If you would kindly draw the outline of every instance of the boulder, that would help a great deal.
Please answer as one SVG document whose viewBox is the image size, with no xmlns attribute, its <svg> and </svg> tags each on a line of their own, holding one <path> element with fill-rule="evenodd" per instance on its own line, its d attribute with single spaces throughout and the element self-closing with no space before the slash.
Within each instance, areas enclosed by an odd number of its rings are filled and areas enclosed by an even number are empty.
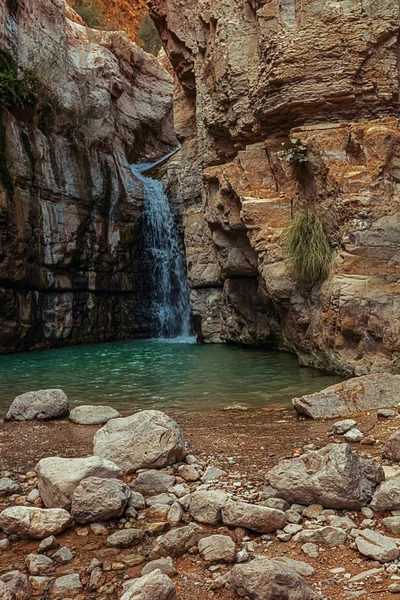
<svg viewBox="0 0 400 600">
<path fill-rule="evenodd" d="M 82 524 L 93 522 L 99 522 L 119 518 L 123 513 L 125 509 L 131 493 L 129 487 L 123 482 L 117 479 L 104 479 L 97 477 L 90 477 L 83 480 L 76 489 L 72 497 L 71 514 L 77 523 Z"/>
<path fill-rule="evenodd" d="M 127 473 L 133 472 L 143 468 L 162 468 L 166 466 L 183 460 L 187 454 L 181 429 L 175 421 L 162 412 L 154 410 L 145 410 L 126 418 L 112 419 L 104 427 L 97 431 L 94 437 L 94 454 L 113 461 Z"/>
<path fill-rule="evenodd" d="M 400 430 L 393 433 L 388 439 L 383 452 L 383 456 L 395 462 L 400 462 Z"/>
<path fill-rule="evenodd" d="M 320 504 L 326 508 L 339 509 L 352 508 L 359 508 L 366 505 L 373 495 L 374 484 L 366 475 L 365 466 L 353 452 L 348 444 L 331 444 L 319 450 L 307 452 L 298 458 L 282 461 L 268 473 L 267 478 L 268 482 L 276 491 L 275 495 L 291 503 L 298 503 L 303 505 Z"/>
<path fill-rule="evenodd" d="M 213 491 L 199 491 L 194 493 L 191 498 L 189 511 L 194 520 L 203 524 L 214 525 L 221 523 L 222 519 L 221 510 L 228 500 L 228 496 L 225 492 L 218 490 Z"/>
<path fill-rule="evenodd" d="M 107 538 L 107 545 L 111 547 L 122 548 L 130 548 L 136 546 L 140 544 L 145 540 L 146 536 L 145 532 L 141 530 L 137 529 L 124 529 L 114 533 Z"/>
<path fill-rule="evenodd" d="M 358 533 L 355 542 L 360 553 L 368 557 L 383 563 L 390 562 L 397 559 L 399 557 L 400 551 L 395 540 L 383 535 L 369 529 L 364 529 Z"/>
<path fill-rule="evenodd" d="M 296 411 L 314 419 L 325 418 L 345 417 L 362 412 L 396 406 L 400 403 L 400 375 L 393 375 L 389 373 L 382 373 L 357 377 L 329 387 L 319 392 L 299 398 L 294 398 L 292 402 Z"/>
<path fill-rule="evenodd" d="M 0 526 L 7 535 L 14 534 L 24 537 L 36 539 L 43 539 L 51 535 L 57 535 L 73 524 L 70 513 L 62 509 L 42 509 L 33 507 L 15 506 L 4 509 L 0 515 Z"/>
<path fill-rule="evenodd" d="M 400 510 L 400 479 L 394 479 L 383 482 L 376 490 L 371 502 L 371 508 L 375 511 L 380 512 L 396 510 Z"/>
<path fill-rule="evenodd" d="M 69 403 L 68 398 L 62 390 L 56 389 L 43 390 L 25 393 L 15 398 L 10 407 L 5 418 L 6 421 L 48 420 L 53 419 L 62 418 L 68 415 L 69 409 Z"/>
<path fill-rule="evenodd" d="M 225 525 L 236 527 L 243 527 L 259 533 L 265 533 L 274 532 L 282 527 L 286 520 L 286 516 L 284 512 L 276 509 L 258 505 L 253 505 L 248 503 L 229 500 L 222 508 L 222 520 Z"/>
<path fill-rule="evenodd" d="M 292 569 L 283 564 L 279 561 L 265 558 L 258 558 L 246 564 L 238 564 L 233 567 L 231 573 L 231 588 L 240 596 L 246 596 L 252 600 L 300 600 L 314 600 L 314 594 L 301 576 Z"/>
<path fill-rule="evenodd" d="M 295 541 L 302 543 L 312 543 L 320 545 L 324 545 L 330 547 L 335 547 L 344 544 L 347 538 L 347 535 L 344 529 L 331 526 L 325 526 L 320 528 L 307 530 L 303 530 L 296 534 Z"/>
<path fill-rule="evenodd" d="M 176 588 L 173 582 L 160 570 L 158 569 L 137 579 L 122 596 L 120 600 L 176 600 Z"/>
<path fill-rule="evenodd" d="M 130 485 L 131 489 L 140 493 L 146 496 L 151 496 L 163 493 L 167 493 L 169 489 L 175 484 L 175 476 L 153 469 L 139 473 L 137 477 Z"/>
<path fill-rule="evenodd" d="M 121 415 L 118 411 L 111 407 L 107 406 L 88 405 L 84 405 L 73 408 L 70 413 L 69 418 L 70 421 L 76 424 L 85 425 L 103 425 L 112 419 L 121 417 Z"/>
<path fill-rule="evenodd" d="M 13 600 L 30 600 L 31 596 L 31 591 L 27 576 L 19 571 L 15 570 L 4 574 L 0 576 L 0 598 L 3 600 L 3 597 L 1 591 L 1 585 L 4 585 L 5 587 L 12 596 Z M 7 598 L 5 595 L 4 600 Z"/>
<path fill-rule="evenodd" d="M 204 536 L 204 530 L 199 526 L 191 522 L 189 525 L 181 528 L 171 530 L 159 538 L 157 545 L 153 550 L 153 556 L 178 558 L 187 552 L 191 548 L 198 545 L 199 540 Z"/>
<path fill-rule="evenodd" d="M 176 571 L 172 557 L 163 557 L 158 559 L 151 561 L 144 566 L 141 572 L 142 576 L 146 575 L 158 569 L 166 575 L 171 576 L 175 575 Z"/>
<path fill-rule="evenodd" d="M 198 546 L 199 552 L 201 556 L 206 562 L 213 563 L 223 562 L 224 563 L 231 563 L 235 562 L 236 556 L 236 550 L 234 541 L 229 536 L 216 534 L 202 539 L 199 541 Z"/>
<path fill-rule="evenodd" d="M 118 479 L 123 479 L 123 475 L 122 471 L 115 463 L 97 456 L 91 456 L 84 458 L 74 458 L 70 459 L 66 458 L 52 457 L 40 460 L 36 467 L 36 471 L 38 476 L 38 487 L 41 498 L 46 507 L 51 508 L 62 508 L 69 510 L 71 506 L 72 498 L 74 492 L 83 479 L 94 477 Z"/>
<path fill-rule="evenodd" d="M 347 420 L 342 420 L 337 422 L 333 424 L 332 428 L 333 432 L 339 435 L 343 435 L 355 427 L 357 427 L 357 423 L 355 420 L 351 419 L 345 419 Z"/>
<path fill-rule="evenodd" d="M 74 573 L 56 578 L 52 586 L 51 591 L 51 597 L 60 598 L 73 598 L 83 590 L 79 574 Z"/>
</svg>

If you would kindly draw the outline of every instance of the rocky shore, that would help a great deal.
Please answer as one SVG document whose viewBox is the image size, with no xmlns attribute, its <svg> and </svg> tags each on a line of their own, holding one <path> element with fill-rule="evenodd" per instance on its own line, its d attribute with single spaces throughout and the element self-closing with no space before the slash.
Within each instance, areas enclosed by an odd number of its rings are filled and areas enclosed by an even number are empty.
<svg viewBox="0 0 400 600">
<path fill-rule="evenodd" d="M 71 409 L 62 391 L 30 392 L 29 407 L 36 406 L 42 411 L 23 421 L 26 395 L 15 400 L 0 428 L 1 471 L 0 486 L 0 586 L 3 599 L 44 598 L 174 600 L 245 597 L 257 600 L 282 600 L 366 598 L 387 599 L 400 592 L 400 483 L 398 427 L 398 408 L 372 410 L 341 420 L 309 421 L 289 410 L 244 410 L 238 407 L 212 413 L 192 413 L 144 411 L 127 416 L 103 407 Z M 58 416 L 48 421 L 50 406 Z"/>
</svg>

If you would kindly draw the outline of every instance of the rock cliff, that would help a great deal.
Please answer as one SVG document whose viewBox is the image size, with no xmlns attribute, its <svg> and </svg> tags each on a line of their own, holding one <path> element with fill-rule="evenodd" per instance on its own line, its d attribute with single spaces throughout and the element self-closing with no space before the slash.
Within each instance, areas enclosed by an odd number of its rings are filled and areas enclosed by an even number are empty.
<svg viewBox="0 0 400 600">
<path fill-rule="evenodd" d="M 340 372 L 360 374 L 400 369 L 399 286 L 400 212 L 399 45 L 400 4 L 392 0 L 383 3 L 345 0 L 330 3 L 289 0 L 150 0 L 151 10 L 176 75 L 175 112 L 176 132 L 182 144 L 181 192 L 186 208 L 186 241 L 193 308 L 200 337 L 207 342 L 233 341 L 248 344 L 270 344 L 296 352 L 302 363 Z M 295 280 L 285 260 L 281 239 L 297 210 L 310 207 L 322 215 L 333 252 L 331 275 L 323 282 L 305 285 Z M 303 170 L 288 162 L 282 144 L 295 137 L 308 148 L 308 161 Z"/>
<path fill-rule="evenodd" d="M 148 330 L 148 315 L 141 299 L 145 276 L 140 269 L 141 243 L 140 226 L 143 192 L 129 169 L 129 163 L 158 158 L 176 146 L 172 123 L 173 78 L 156 59 L 146 54 L 124 34 L 93 31 L 67 18 L 64 0 L 0 0 L 0 47 L 10 52 L 21 70 L 34 70 L 46 86 L 46 110 L 51 103 L 51 115 L 13 107 L 2 110 L 1 139 L 2 172 L 8 171 L 0 184 L 0 352 L 89 341 L 102 341 L 146 334 Z M 68 15 L 74 20 L 74 16 L 68 8 Z"/>
</svg>

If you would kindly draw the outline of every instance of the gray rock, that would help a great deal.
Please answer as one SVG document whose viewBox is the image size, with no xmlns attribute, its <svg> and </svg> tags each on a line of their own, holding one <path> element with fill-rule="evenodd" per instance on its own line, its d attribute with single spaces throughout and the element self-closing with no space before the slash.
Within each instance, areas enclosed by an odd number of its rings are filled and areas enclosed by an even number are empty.
<svg viewBox="0 0 400 600">
<path fill-rule="evenodd" d="M 176 480 L 175 476 L 153 469 L 138 474 L 137 478 L 130 484 L 131 489 L 140 493 L 146 496 L 151 496 L 163 493 L 167 493 L 172 486 L 174 486 Z"/>
<path fill-rule="evenodd" d="M 69 409 L 69 402 L 67 396 L 62 390 L 54 389 L 43 390 L 25 393 L 15 398 L 10 407 L 5 418 L 6 421 L 48 420 L 53 419 L 62 418 L 68 415 Z"/>
<path fill-rule="evenodd" d="M 16 600 L 15 594 L 8 588 L 7 588 L 5 584 L 0 580 L 0 596 L 1 600 Z"/>
<path fill-rule="evenodd" d="M 368 557 L 383 563 L 390 562 L 397 559 L 399 556 L 400 552 L 395 540 L 368 529 L 364 530 L 359 532 L 358 538 L 356 536 L 355 542 L 360 553 Z"/>
<path fill-rule="evenodd" d="M 146 501 L 146 505 L 151 507 L 152 506 L 158 504 L 172 505 L 176 500 L 176 499 L 177 498 L 170 494 L 163 493 L 156 496 L 149 497 Z"/>
<path fill-rule="evenodd" d="M 316 393 L 293 399 L 293 406 L 299 413 L 314 418 L 326 418 L 345 417 L 361 412 L 383 408 L 397 406 L 400 400 L 400 376 L 384 373 L 353 378 L 325 389 Z"/>
<path fill-rule="evenodd" d="M 330 526 L 326 526 L 316 529 L 308 530 L 304 530 L 295 535 L 295 540 L 303 544 L 308 543 L 312 543 L 321 545 L 325 545 L 329 547 L 335 547 L 344 544 L 347 538 L 346 532 L 342 529 Z"/>
<path fill-rule="evenodd" d="M 44 553 L 49 551 L 59 549 L 60 545 L 56 538 L 52 535 L 42 540 L 40 544 L 39 545 L 38 552 L 40 553 Z"/>
<path fill-rule="evenodd" d="M 113 534 L 107 538 L 107 545 L 111 547 L 124 548 L 129 548 L 140 544 L 144 541 L 146 537 L 145 533 L 141 530 L 137 529 L 124 529 Z"/>
<path fill-rule="evenodd" d="M 52 559 L 58 563 L 61 564 L 68 564 L 74 560 L 74 557 L 71 551 L 66 547 L 62 547 L 58 550 L 52 555 Z"/>
<path fill-rule="evenodd" d="M 99 477 L 103 479 L 109 478 L 116 479 L 122 479 L 123 475 L 122 470 L 113 462 L 94 456 L 84 458 L 79 458 L 69 459 L 56 457 L 52 457 L 43 459 L 37 464 L 36 469 L 38 476 L 38 487 L 40 495 L 46 507 L 51 508 L 61 508 L 70 509 L 73 494 L 80 482 L 89 477 Z"/>
<path fill-rule="evenodd" d="M 385 480 L 385 472 L 381 465 L 372 460 L 368 460 L 360 457 L 360 464 L 363 472 L 365 476 L 373 485 L 375 487 Z"/>
<path fill-rule="evenodd" d="M 178 526 L 182 519 L 184 514 L 184 512 L 181 506 L 178 502 L 174 502 L 171 507 L 168 513 L 167 518 L 168 522 L 172 528 Z"/>
<path fill-rule="evenodd" d="M 110 420 L 116 418 L 120 418 L 121 414 L 113 408 L 108 406 L 86 405 L 79 406 L 72 409 L 69 416 L 69 420 L 75 424 L 86 425 L 104 425 Z"/>
<path fill-rule="evenodd" d="M 203 491 L 195 492 L 191 497 L 189 511 L 194 520 L 201 523 L 211 525 L 216 525 L 222 522 L 221 510 L 228 500 L 228 497 L 226 493 L 220 490 L 216 490 L 214 491 Z"/>
<path fill-rule="evenodd" d="M 61 598 L 73 598 L 83 590 L 79 574 L 75 573 L 56 578 L 54 582 L 51 589 L 51 593 L 52 597 Z"/>
<path fill-rule="evenodd" d="M 182 464 L 178 469 L 178 473 L 179 477 L 180 477 L 186 481 L 190 482 L 194 482 L 199 480 L 200 478 L 200 473 L 198 468 L 194 465 Z"/>
<path fill-rule="evenodd" d="M 44 555 L 38 554 L 30 554 L 26 557 L 25 562 L 26 566 L 31 575 L 38 575 L 46 572 L 53 567 L 53 560 L 48 557 Z"/>
<path fill-rule="evenodd" d="M 30 600 L 31 596 L 31 588 L 29 584 L 28 579 L 26 575 L 17 570 L 15 570 L 6 573 L 0 576 L 0 586 L 4 585 L 8 593 L 12 595 L 13 600 Z M 0 597 L 2 600 L 6 600 L 7 596 L 3 597 L 0 589 Z"/>
<path fill-rule="evenodd" d="M 104 427 L 97 431 L 94 437 L 94 454 L 113 461 L 127 473 L 134 472 L 142 468 L 161 468 L 183 460 L 186 455 L 186 448 L 181 430 L 177 423 L 162 412 L 153 410 L 147 410 L 136 413 L 130 417 L 110 420 Z"/>
<path fill-rule="evenodd" d="M 0 497 L 19 493 L 21 490 L 21 485 L 7 477 L 2 477 L 4 478 L 0 478 Z"/>
<path fill-rule="evenodd" d="M 319 550 L 317 545 L 309 542 L 304 544 L 301 547 L 302 552 L 308 556 L 312 558 L 317 558 L 319 555 Z"/>
<path fill-rule="evenodd" d="M 395 462 L 400 462 L 400 430 L 393 433 L 388 439 L 383 452 L 384 457 L 388 458 Z"/>
<path fill-rule="evenodd" d="M 254 559 L 251 563 L 235 565 L 232 569 L 231 574 L 231 588 L 240 596 L 246 596 L 252 600 L 270 600 L 273 598 L 277 600 L 313 600 L 314 594 L 305 582 L 302 577 L 282 563 L 278 561 L 265 558 Z"/>
<path fill-rule="evenodd" d="M 118 479 L 104 479 L 96 477 L 90 477 L 83 480 L 76 489 L 72 497 L 71 514 L 76 522 L 81 524 L 85 524 L 90 522 L 105 521 L 120 517 L 123 513 L 126 507 L 131 492 L 128 486 Z"/>
<path fill-rule="evenodd" d="M 133 508 L 139 510 L 144 509 L 146 505 L 145 500 L 142 494 L 138 492 L 132 491 L 128 501 L 128 507 Z"/>
<path fill-rule="evenodd" d="M 387 517 L 381 520 L 382 523 L 389 532 L 397 536 L 400 536 L 400 516 L 394 516 L 390 517 Z"/>
<path fill-rule="evenodd" d="M 390 593 L 399 594 L 400 594 L 400 583 L 392 583 L 388 585 L 388 590 Z"/>
<path fill-rule="evenodd" d="M 36 539 L 43 539 L 51 535 L 57 535 L 73 524 L 70 513 L 62 509 L 41 509 L 33 507 L 16 506 L 7 508 L 0 514 L 0 526 L 7 535 L 14 534 L 24 537 Z"/>
<path fill-rule="evenodd" d="M 202 483 L 208 483 L 216 481 L 227 475 L 226 471 L 223 470 L 216 467 L 210 466 L 209 465 L 201 478 Z"/>
<path fill-rule="evenodd" d="M 357 426 L 357 422 L 355 420 L 351 419 L 345 419 L 347 420 L 342 420 L 337 422 L 333 424 L 332 428 L 333 432 L 342 435 L 346 433 L 353 428 Z"/>
<path fill-rule="evenodd" d="M 376 490 L 370 505 L 373 510 L 380 512 L 396 510 L 400 510 L 400 479 L 393 479 L 388 481 L 384 481 Z"/>
<path fill-rule="evenodd" d="M 386 409 L 385 408 L 378 410 L 377 415 L 377 416 L 383 418 L 387 418 L 394 417 L 398 415 L 398 412 L 392 409 Z"/>
<path fill-rule="evenodd" d="M 286 520 L 285 512 L 275 509 L 269 508 L 264 506 L 248 504 L 244 502 L 229 501 L 222 507 L 222 519 L 224 524 L 230 526 L 243 527 L 261 533 L 274 532 L 282 527 Z"/>
<path fill-rule="evenodd" d="M 343 435 L 344 439 L 348 442 L 359 442 L 365 437 L 363 433 L 357 428 L 353 428 Z"/>
<path fill-rule="evenodd" d="M 34 488 L 27 496 L 27 501 L 32 504 L 37 500 L 40 496 L 39 492 L 37 488 Z"/>
<path fill-rule="evenodd" d="M 330 524 L 332 527 L 339 528 L 343 529 L 348 533 L 353 529 L 357 527 L 356 523 L 351 519 L 350 518 L 345 516 L 343 517 L 336 516 L 331 520 Z"/>
<path fill-rule="evenodd" d="M 7 552 L 11 547 L 10 540 L 9 542 L 8 538 L 5 538 L 0 540 L 0 552 Z"/>
<path fill-rule="evenodd" d="M 296 572 L 296 573 L 302 577 L 312 577 L 315 573 L 315 569 L 310 565 L 302 561 L 295 560 L 288 557 L 277 557 L 273 559 L 285 564 L 289 568 Z"/>
<path fill-rule="evenodd" d="M 175 575 L 176 571 L 172 557 L 163 557 L 158 559 L 151 561 L 144 566 L 141 572 L 142 576 L 146 575 L 158 569 L 166 575 L 171 576 Z"/>
<path fill-rule="evenodd" d="M 122 596 L 120 600 L 176 600 L 176 588 L 175 586 L 168 576 L 161 572 L 162 571 L 158 569 L 143 576 L 135 581 Z"/>
<path fill-rule="evenodd" d="M 177 558 L 183 555 L 191 548 L 198 545 L 199 540 L 204 536 L 204 530 L 199 526 L 191 522 L 189 525 L 181 528 L 171 530 L 159 538 L 156 546 L 153 551 L 154 555 L 168 557 Z"/>
<path fill-rule="evenodd" d="M 214 563 L 222 562 L 225 563 L 231 563 L 235 562 L 236 556 L 236 551 L 235 544 L 229 536 L 217 534 L 201 539 L 198 544 L 199 553 L 205 562 Z"/>
<path fill-rule="evenodd" d="M 269 498 L 269 499 L 262 501 L 260 504 L 267 507 L 272 508 L 286 512 L 290 512 L 290 506 L 285 500 L 278 498 Z M 301 520 L 301 515 L 300 518 Z"/>
<path fill-rule="evenodd" d="M 303 505 L 320 504 L 326 508 L 340 509 L 347 508 L 359 508 L 365 505 L 372 497 L 374 485 L 367 477 L 364 471 L 364 465 L 352 451 L 348 444 L 331 444 L 319 450 L 307 452 L 298 458 L 282 461 L 268 473 L 267 477 L 271 486 L 276 490 L 276 495 L 291 503 L 299 503 Z"/>
</svg>

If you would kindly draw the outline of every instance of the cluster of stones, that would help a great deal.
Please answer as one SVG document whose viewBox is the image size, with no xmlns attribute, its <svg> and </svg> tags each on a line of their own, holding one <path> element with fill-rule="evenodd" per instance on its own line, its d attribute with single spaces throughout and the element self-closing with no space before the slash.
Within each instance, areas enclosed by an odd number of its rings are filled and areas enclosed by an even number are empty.
<svg viewBox="0 0 400 600">
<path fill-rule="evenodd" d="M 249 482 L 233 481 L 227 472 L 189 454 L 179 425 L 161 411 L 143 411 L 126 418 L 111 416 L 109 421 L 94 434 L 93 456 L 75 459 L 52 457 L 40 460 L 34 471 L 15 477 L 10 473 L 2 473 L 0 493 L 7 506 L 0 514 L 1 539 L 0 551 L 7 553 L 20 538 L 38 539 L 37 550 L 25 556 L 25 572 L 16 569 L 0 576 L 0 597 L 6 600 L 22 600 L 35 597 L 64 598 L 106 598 L 113 594 L 125 600 L 175 600 L 176 560 L 188 553 L 195 556 L 208 567 L 210 589 L 226 588 L 239 595 L 255 600 L 310 600 L 318 597 L 319 586 L 305 581 L 315 574 L 315 569 L 305 562 L 271 554 L 270 548 L 274 542 L 294 542 L 306 558 L 317 559 L 326 548 L 353 548 L 361 557 L 375 561 L 371 568 L 353 577 L 341 566 L 330 569 L 344 591 L 361 591 L 369 578 L 379 580 L 386 571 L 392 578 L 388 591 L 400 594 L 400 540 L 387 534 L 400 535 L 400 476 L 396 468 L 384 466 L 370 456 L 358 457 L 347 443 L 333 443 L 321 448 L 306 446 L 300 456 L 280 462 L 267 473 L 265 486 L 260 489 Z M 104 536 L 104 546 L 118 552 L 111 561 L 99 556 L 86 565 L 75 565 L 75 553 L 56 538 L 72 526 L 80 536 Z M 400 431 L 389 438 L 384 452 L 385 460 L 400 461 Z M 141 576 L 134 579 L 119 576 L 111 583 L 107 573 L 122 574 L 125 568 L 141 565 Z M 356 423 L 349 421 L 334 423 L 333 434 L 343 435 L 356 428 Z M 381 520 L 375 514 L 392 512 Z M 59 567 L 67 565 L 67 570 L 57 574 Z"/>
</svg>

